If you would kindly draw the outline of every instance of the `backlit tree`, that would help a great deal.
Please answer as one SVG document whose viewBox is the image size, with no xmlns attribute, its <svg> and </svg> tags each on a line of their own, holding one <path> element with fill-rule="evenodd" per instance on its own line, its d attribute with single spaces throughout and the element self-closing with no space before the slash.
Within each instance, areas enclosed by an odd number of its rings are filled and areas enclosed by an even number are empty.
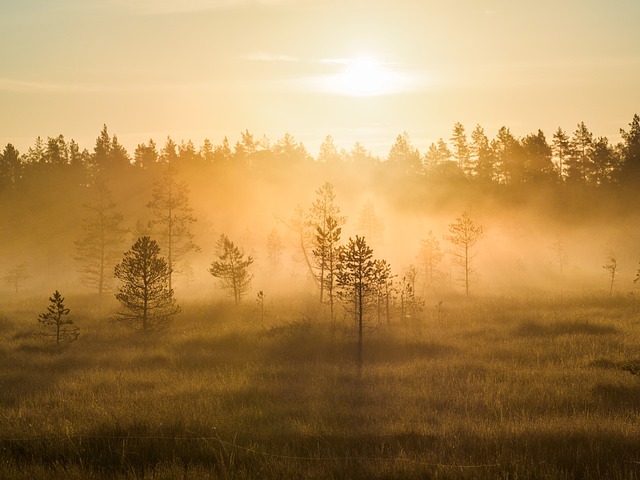
<svg viewBox="0 0 640 480">
<path fill-rule="evenodd" d="M 154 184 L 152 199 L 147 206 L 152 210 L 154 217 L 152 223 L 160 244 L 166 253 L 166 257 L 169 270 L 168 287 L 172 289 L 172 275 L 180 271 L 177 266 L 181 259 L 190 251 L 200 251 L 199 247 L 193 242 L 193 235 L 189 229 L 190 225 L 197 221 L 189 204 L 189 191 L 186 182 L 177 181 L 177 171 L 168 163 L 160 180 Z M 168 146 L 165 146 L 164 153 L 170 157 L 171 153 L 166 151 Z"/>
<path fill-rule="evenodd" d="M 376 263 L 373 257 L 373 251 L 367 244 L 364 238 L 356 235 L 355 239 L 350 238 L 346 246 L 341 247 L 339 253 L 336 283 L 338 288 L 338 295 L 345 304 L 348 310 L 354 314 L 358 327 L 358 360 L 360 366 L 362 362 L 362 351 L 364 315 L 373 298 L 375 292 L 377 273 Z"/>
<path fill-rule="evenodd" d="M 120 280 L 121 284 L 115 296 L 124 309 L 116 313 L 116 319 L 128 326 L 146 332 L 157 331 L 168 327 L 173 316 L 179 313 L 180 309 L 175 300 L 173 291 L 169 286 L 169 275 L 170 271 L 167 261 L 160 256 L 160 248 L 156 242 L 146 235 L 138 239 L 129 251 L 125 253 L 123 259 L 115 268 L 115 277 Z"/>
<path fill-rule="evenodd" d="M 218 278 L 220 287 L 226 290 L 233 297 L 236 304 L 240 303 L 243 296 L 250 290 L 251 282 L 253 276 L 248 269 L 253 264 L 253 258 L 247 255 L 224 234 L 221 234 L 216 246 L 216 251 L 218 259 L 212 262 L 209 272 L 212 276 Z"/>
<path fill-rule="evenodd" d="M 49 299 L 50 303 L 46 312 L 40 314 L 38 320 L 41 325 L 47 329 L 43 334 L 44 336 L 56 338 L 56 346 L 59 347 L 62 342 L 74 342 L 79 336 L 79 329 L 68 316 L 71 310 L 64 305 L 64 299 L 57 289 Z"/>
<path fill-rule="evenodd" d="M 466 211 L 454 222 L 449 225 L 450 234 L 443 237 L 452 244 L 452 249 L 448 251 L 453 257 L 454 263 L 462 268 L 462 280 L 467 297 L 469 294 L 469 288 L 471 277 L 475 272 L 472 266 L 472 262 L 475 256 L 474 248 L 483 233 L 483 227 L 474 223 Z"/>
<path fill-rule="evenodd" d="M 111 273 L 122 251 L 121 246 L 127 231 L 123 226 L 123 217 L 117 210 L 110 191 L 104 182 L 99 181 L 93 186 L 94 192 L 94 198 L 92 202 L 84 205 L 87 214 L 82 220 L 83 237 L 75 242 L 76 250 L 76 259 L 80 265 L 81 282 L 96 292 L 101 302 L 105 292 L 111 290 L 113 277 Z"/>
</svg>

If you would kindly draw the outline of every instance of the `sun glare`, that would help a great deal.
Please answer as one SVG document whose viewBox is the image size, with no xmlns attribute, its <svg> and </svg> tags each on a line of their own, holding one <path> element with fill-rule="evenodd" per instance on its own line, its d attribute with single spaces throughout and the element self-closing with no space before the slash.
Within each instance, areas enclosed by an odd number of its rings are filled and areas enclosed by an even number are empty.
<svg viewBox="0 0 640 480">
<path fill-rule="evenodd" d="M 341 84 L 347 94 L 359 96 L 368 96 L 379 95 L 384 93 L 388 85 L 390 77 L 389 73 L 372 58 L 368 57 L 362 57 L 350 61 L 346 69 L 341 76 Z"/>
</svg>

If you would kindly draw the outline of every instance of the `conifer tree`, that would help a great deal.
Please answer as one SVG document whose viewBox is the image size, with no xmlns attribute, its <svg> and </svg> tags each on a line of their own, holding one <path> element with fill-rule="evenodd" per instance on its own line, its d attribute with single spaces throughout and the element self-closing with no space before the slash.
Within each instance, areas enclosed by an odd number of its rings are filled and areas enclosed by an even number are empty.
<svg viewBox="0 0 640 480">
<path fill-rule="evenodd" d="M 376 279 L 376 263 L 373 257 L 373 251 L 367 244 L 364 238 L 356 235 L 355 239 L 350 238 L 346 246 L 340 247 L 337 272 L 337 279 L 338 294 L 345 304 L 348 310 L 354 314 L 358 327 L 358 364 L 362 364 L 362 352 L 364 317 L 365 311 L 370 304 L 375 291 Z"/>
<path fill-rule="evenodd" d="M 340 215 L 340 209 L 335 203 L 335 195 L 332 183 L 326 182 L 316 191 L 317 198 L 312 204 L 309 214 L 309 226 L 313 232 L 313 246 L 312 253 L 314 257 L 314 268 L 320 291 L 320 303 L 324 302 L 324 295 L 327 284 L 332 289 L 333 279 L 328 276 L 327 269 L 332 261 L 340 237 L 341 227 L 345 222 L 345 218 Z"/>
<path fill-rule="evenodd" d="M 336 279 L 338 260 L 338 245 L 340 240 L 341 230 L 336 219 L 330 215 L 326 220 L 324 228 L 316 225 L 315 246 L 313 252 L 319 272 L 318 279 L 320 284 L 321 302 L 323 301 L 323 293 L 326 292 L 330 309 L 331 320 L 335 319 L 334 318 L 335 280 Z"/>
<path fill-rule="evenodd" d="M 218 260 L 213 261 L 209 270 L 210 274 L 219 279 L 219 283 L 220 287 L 226 290 L 234 298 L 235 304 L 239 304 L 243 296 L 249 291 L 253 275 L 249 272 L 249 268 L 253 261 L 252 256 L 245 256 L 245 253 L 230 240 L 225 234 L 221 234 L 216 246 Z"/>
<path fill-rule="evenodd" d="M 190 225 L 197 221 L 189 204 L 189 190 L 186 182 L 178 182 L 175 168 L 168 164 L 160 180 L 154 184 L 152 199 L 147 206 L 152 210 L 154 217 L 151 223 L 156 230 L 156 235 L 160 238 L 159 243 L 167 254 L 166 258 L 169 270 L 168 287 L 172 290 L 172 277 L 175 272 L 179 274 L 180 270 L 177 266 L 181 259 L 190 251 L 197 252 L 201 250 L 193 241 L 194 236 L 189 229 Z M 164 154 L 170 156 L 165 145 Z"/>
<path fill-rule="evenodd" d="M 452 243 L 453 247 L 450 251 L 455 263 L 462 268 L 462 280 L 466 295 L 469 296 L 469 288 L 471 277 L 475 272 L 472 266 L 472 262 L 475 255 L 474 248 L 483 233 L 483 229 L 481 225 L 476 225 L 466 211 L 462 213 L 461 217 L 457 218 L 455 223 L 449 224 L 449 230 L 451 234 L 444 237 L 447 240 Z"/>
<path fill-rule="evenodd" d="M 67 318 L 71 310 L 64 305 L 64 299 L 57 289 L 49 299 L 50 303 L 45 313 L 41 313 L 38 319 L 41 325 L 48 329 L 52 329 L 53 332 L 46 331 L 42 333 L 45 336 L 56 338 L 56 345 L 58 348 L 63 341 L 69 343 L 76 340 L 79 336 L 79 328 L 75 325 L 71 319 Z"/>
<path fill-rule="evenodd" d="M 169 287 L 168 280 L 170 271 L 168 264 L 164 258 L 160 257 L 160 248 L 156 242 L 146 235 L 138 239 L 129 251 L 125 253 L 123 259 L 115 268 L 115 277 L 121 281 L 120 287 L 115 296 L 122 305 L 124 309 L 116 313 L 116 319 L 128 326 L 146 332 L 157 331 L 168 327 L 172 317 L 181 311 L 174 298 L 173 290 Z"/>
<path fill-rule="evenodd" d="M 76 250 L 76 260 L 80 263 L 81 283 L 97 292 L 100 303 L 104 294 L 112 288 L 112 277 L 111 273 L 118 260 L 127 230 L 122 226 L 123 216 L 117 210 L 110 191 L 105 182 L 98 180 L 93 187 L 94 191 L 94 198 L 92 202 L 84 205 L 87 214 L 82 221 L 83 237 L 75 242 Z"/>
</svg>

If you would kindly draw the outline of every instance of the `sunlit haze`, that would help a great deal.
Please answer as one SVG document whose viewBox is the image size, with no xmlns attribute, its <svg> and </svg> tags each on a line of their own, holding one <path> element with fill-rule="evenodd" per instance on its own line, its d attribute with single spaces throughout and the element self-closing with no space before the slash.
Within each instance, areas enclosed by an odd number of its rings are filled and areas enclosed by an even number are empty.
<svg viewBox="0 0 640 480">
<path fill-rule="evenodd" d="M 459 479 L 640 480 L 640 0 L 0 0 L 0 479 L 58 480 L 291 479 L 377 480 Z"/>
<path fill-rule="evenodd" d="M 289 131 L 315 155 L 325 135 L 332 135 L 340 147 L 350 148 L 357 140 L 376 154 L 385 155 L 398 134 L 407 131 L 422 152 L 439 137 L 448 138 L 453 123 L 460 122 L 469 130 L 479 123 L 492 135 L 506 124 L 520 137 L 540 128 L 548 135 L 559 126 L 569 129 L 582 120 L 596 133 L 614 140 L 640 103 L 639 3 L 632 0 L 615 1 L 435 1 L 201 0 L 80 1 L 6 0 L 0 6 L 0 57 L 3 65 L 0 76 L 0 144 L 12 143 L 22 152 L 39 136 L 63 134 L 89 148 L 104 123 L 130 151 L 143 139 L 190 139 L 199 144 L 205 137 L 218 144 L 227 135 L 234 142 L 245 129 L 275 139 Z"/>
</svg>

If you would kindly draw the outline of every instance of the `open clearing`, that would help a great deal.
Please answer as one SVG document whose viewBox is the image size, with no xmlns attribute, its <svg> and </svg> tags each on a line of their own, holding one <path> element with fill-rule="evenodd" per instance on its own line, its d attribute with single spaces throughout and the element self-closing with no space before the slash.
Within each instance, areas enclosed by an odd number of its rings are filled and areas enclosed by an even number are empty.
<svg viewBox="0 0 640 480">
<path fill-rule="evenodd" d="M 635 297 L 567 296 L 563 298 L 479 299 L 447 298 L 439 310 L 427 304 L 420 315 L 367 329 L 364 341 L 364 360 L 360 374 L 356 362 L 356 329 L 344 318 L 334 326 L 310 298 L 269 303 L 263 323 L 254 305 L 235 308 L 225 305 L 186 304 L 170 329 L 160 334 L 142 335 L 81 312 L 73 316 L 82 333 L 80 339 L 59 352 L 31 333 L 37 329 L 37 312 L 24 305 L 4 305 L 0 326 L 0 478 L 94 478 L 320 478 L 353 479 L 398 478 L 638 478 L 640 474 L 640 379 L 633 374 L 640 370 L 640 304 Z"/>
</svg>

